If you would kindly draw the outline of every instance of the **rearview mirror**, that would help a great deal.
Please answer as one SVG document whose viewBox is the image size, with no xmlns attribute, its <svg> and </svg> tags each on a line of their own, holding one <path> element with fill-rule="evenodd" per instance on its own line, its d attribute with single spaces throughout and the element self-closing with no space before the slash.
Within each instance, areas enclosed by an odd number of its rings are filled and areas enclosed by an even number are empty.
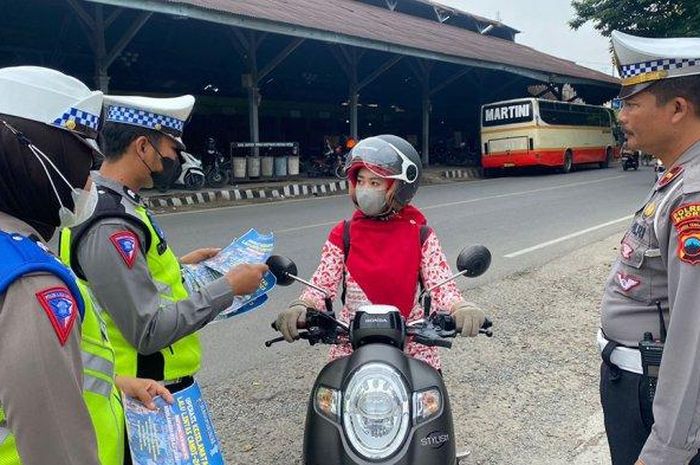
<svg viewBox="0 0 700 465">
<path fill-rule="evenodd" d="M 465 248 L 460 253 L 457 260 L 457 269 L 468 277 L 478 277 L 489 269 L 491 262 L 491 253 L 484 245 L 474 245 Z"/>
<path fill-rule="evenodd" d="M 283 286 L 289 286 L 296 280 L 291 276 L 296 276 L 298 273 L 297 266 L 293 261 L 286 257 L 277 255 L 274 255 L 269 257 L 266 263 L 268 266 L 271 273 L 275 276 L 278 285 Z"/>
</svg>

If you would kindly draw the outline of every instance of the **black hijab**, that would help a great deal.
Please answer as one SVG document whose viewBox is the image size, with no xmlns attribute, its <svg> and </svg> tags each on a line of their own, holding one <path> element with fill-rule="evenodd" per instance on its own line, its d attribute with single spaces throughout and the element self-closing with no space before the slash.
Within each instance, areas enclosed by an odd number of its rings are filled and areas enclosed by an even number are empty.
<svg viewBox="0 0 700 465">
<path fill-rule="evenodd" d="M 47 156 L 61 172 L 74 188 L 83 188 L 88 178 L 93 158 L 93 154 L 89 147 L 76 136 L 68 131 L 30 120 L 0 114 L 0 210 L 29 224 L 46 240 L 50 239 L 60 222 L 58 212 L 60 206 L 46 172 L 37 158 L 23 140 L 2 124 L 3 120 L 21 133 Z M 59 194 L 63 205 L 72 210 L 74 206 L 70 189 L 47 161 L 43 160 Z"/>
</svg>

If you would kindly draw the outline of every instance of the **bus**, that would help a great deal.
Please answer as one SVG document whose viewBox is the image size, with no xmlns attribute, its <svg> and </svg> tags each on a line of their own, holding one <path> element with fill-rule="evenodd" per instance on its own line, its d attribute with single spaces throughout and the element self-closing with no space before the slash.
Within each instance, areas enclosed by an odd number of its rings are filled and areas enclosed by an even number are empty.
<svg viewBox="0 0 700 465">
<path fill-rule="evenodd" d="M 613 157 L 619 156 L 619 148 L 616 138 L 616 119 L 613 111 L 605 107 L 532 98 L 526 98 L 492 103 L 481 107 L 481 162 L 485 175 L 493 174 L 495 169 L 532 166 L 554 167 L 565 173 L 569 173 L 576 164 L 598 163 L 601 168 L 607 168 Z"/>
</svg>

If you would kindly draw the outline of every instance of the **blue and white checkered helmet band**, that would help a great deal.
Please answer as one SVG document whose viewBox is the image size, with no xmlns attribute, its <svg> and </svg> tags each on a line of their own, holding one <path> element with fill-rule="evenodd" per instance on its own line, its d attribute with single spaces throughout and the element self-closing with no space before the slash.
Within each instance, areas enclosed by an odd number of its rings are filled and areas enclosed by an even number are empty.
<svg viewBox="0 0 700 465">
<path fill-rule="evenodd" d="M 671 59 L 664 59 L 626 65 L 621 65 L 620 70 L 621 76 L 623 79 L 636 76 L 641 74 L 659 71 L 669 71 L 682 69 L 691 67 L 700 66 L 700 58 L 691 59 L 681 58 L 673 58 Z"/>
<path fill-rule="evenodd" d="M 71 130 L 82 133 L 90 137 L 94 138 L 99 130 L 100 124 L 100 117 L 80 109 L 71 107 L 58 118 L 53 121 L 53 125 L 62 128 Z"/>
<path fill-rule="evenodd" d="M 154 113 L 143 110 L 139 110 L 122 106 L 113 105 L 108 107 L 105 121 L 134 125 L 158 131 L 161 131 L 176 137 L 180 137 L 183 131 L 185 122 L 172 117 Z"/>
</svg>

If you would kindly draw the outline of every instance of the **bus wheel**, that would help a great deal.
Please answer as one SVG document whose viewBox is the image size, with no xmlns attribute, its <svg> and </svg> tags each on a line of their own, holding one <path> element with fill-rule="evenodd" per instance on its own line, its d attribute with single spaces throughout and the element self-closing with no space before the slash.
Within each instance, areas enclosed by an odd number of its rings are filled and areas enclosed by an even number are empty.
<svg viewBox="0 0 700 465">
<path fill-rule="evenodd" d="M 612 157 L 612 148 L 608 147 L 606 150 L 606 156 L 604 161 L 599 164 L 599 165 L 601 169 L 605 169 L 609 167 Z"/>
<path fill-rule="evenodd" d="M 573 167 L 573 156 L 571 151 L 567 150 L 564 157 L 564 161 L 563 165 L 561 169 L 561 172 L 565 174 L 571 172 Z"/>
</svg>

